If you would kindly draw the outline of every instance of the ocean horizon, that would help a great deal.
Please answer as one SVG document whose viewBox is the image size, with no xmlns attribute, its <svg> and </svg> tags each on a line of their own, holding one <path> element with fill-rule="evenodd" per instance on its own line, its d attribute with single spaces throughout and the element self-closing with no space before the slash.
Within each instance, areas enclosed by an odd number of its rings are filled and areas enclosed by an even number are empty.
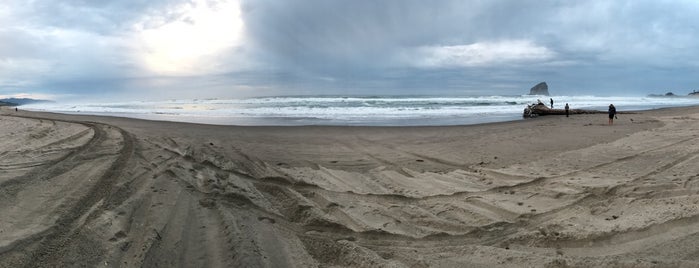
<svg viewBox="0 0 699 268">
<path fill-rule="evenodd" d="M 50 102 L 25 105 L 21 107 L 28 110 L 75 114 L 103 115 L 155 120 L 223 125 L 272 126 L 328 125 L 339 126 L 416 126 L 461 125 L 521 120 L 524 107 L 540 100 L 548 106 L 552 98 L 554 101 L 554 108 L 562 108 L 567 102 L 574 109 L 606 110 L 608 104 L 614 104 L 619 111 L 649 110 L 663 108 L 699 105 L 699 97 L 620 97 L 575 96 L 496 95 L 487 96 L 440 97 L 434 96 L 292 96 L 262 97 L 239 99 L 186 99 L 159 101 L 91 102 L 72 103 L 66 102 Z"/>
</svg>

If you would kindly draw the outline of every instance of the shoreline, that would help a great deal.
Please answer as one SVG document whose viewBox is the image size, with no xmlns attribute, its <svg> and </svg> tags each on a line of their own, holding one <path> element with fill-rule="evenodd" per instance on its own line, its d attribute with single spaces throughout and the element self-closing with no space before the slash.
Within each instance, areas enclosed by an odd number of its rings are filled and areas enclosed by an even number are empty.
<svg viewBox="0 0 699 268">
<path fill-rule="evenodd" d="M 289 139 L 286 134 L 291 133 L 301 137 L 307 136 L 312 140 L 320 140 L 324 143 L 332 143 L 336 136 L 366 139 L 371 140 L 373 136 L 382 135 L 384 141 L 401 137 L 408 142 L 418 142 L 422 139 L 430 139 L 435 132 L 447 132 L 440 134 L 470 140 L 481 140 L 485 142 L 469 142 L 469 147 L 476 148 L 478 152 L 486 152 L 490 149 L 483 145 L 494 143 L 490 140 L 509 139 L 503 142 L 509 146 L 498 146 L 496 152 L 488 152 L 489 155 L 500 156 L 499 161 L 507 164 L 516 163 L 519 154 L 548 150 L 555 153 L 614 140 L 636 132 L 659 126 L 660 122 L 652 121 L 653 114 L 671 113 L 694 108 L 699 109 L 699 105 L 690 107 L 676 107 L 650 110 L 633 115 L 639 118 L 634 122 L 615 120 L 617 128 L 607 129 L 607 114 L 578 115 L 567 118 L 563 116 L 546 116 L 510 121 L 482 123 L 469 125 L 421 126 L 345 126 L 323 125 L 293 126 L 244 126 L 207 124 L 141 119 L 111 116 L 78 115 L 20 110 L 20 115 L 24 114 L 47 119 L 66 120 L 78 122 L 94 122 L 117 126 L 129 132 L 147 136 L 156 139 L 162 136 L 184 136 L 198 135 L 202 143 L 207 137 L 219 144 L 233 142 L 230 137 L 241 136 L 247 139 L 255 139 L 262 137 L 270 141 L 271 145 L 284 141 L 281 147 L 288 146 L 294 148 L 303 144 L 307 139 Z M 464 157 L 470 166 L 481 162 L 490 163 L 488 157 Z M 553 139 L 557 145 L 555 148 L 548 148 L 548 139 Z M 521 135 L 514 135 L 506 131 L 521 130 Z M 544 134 L 550 137 L 539 139 L 534 139 Z M 587 137 L 581 141 L 575 135 Z M 584 126 L 586 131 L 580 131 L 579 126 Z M 511 150 L 518 147 L 527 149 Z M 625 126 L 619 130 L 619 125 Z"/>
<path fill-rule="evenodd" d="M 512 267 L 525 266 L 659 266 L 699 265 L 694 255 L 699 201 L 696 160 L 699 154 L 699 106 L 656 109 L 620 115 L 614 126 L 607 126 L 607 114 L 541 117 L 514 121 L 452 126 L 225 126 L 88 115 L 84 116 L 0 109 L 0 214 L 0 267 L 33 266 L 191 266 L 202 267 L 261 266 L 441 267 L 464 266 Z"/>
<path fill-rule="evenodd" d="M 112 113 L 98 114 L 94 114 L 75 112 L 60 112 L 36 110 L 26 110 L 20 109 L 20 111 L 28 113 L 61 116 L 66 116 L 78 118 L 104 118 L 127 119 L 139 120 L 156 122 L 171 123 L 177 123 L 199 125 L 224 126 L 237 127 L 362 127 L 377 128 L 386 127 L 390 128 L 411 127 L 458 127 L 475 126 L 493 124 L 504 124 L 550 117 L 556 117 L 556 115 L 539 116 L 532 118 L 519 117 L 520 119 L 502 121 L 482 122 L 470 124 L 457 124 L 435 125 L 364 125 L 360 124 L 354 125 L 350 124 L 346 125 L 338 124 L 318 124 L 296 125 L 273 125 L 269 124 L 261 125 L 246 125 L 206 123 L 187 121 L 183 121 L 156 119 L 133 117 Z M 622 110 L 617 112 L 617 114 L 638 114 L 668 111 L 684 109 L 690 109 L 695 107 L 699 107 L 699 105 L 690 105 L 688 106 L 665 107 L 641 110 Z M 7 107 L 0 107 L 0 110 L 10 114 L 15 111 Z M 593 110 L 601 112 L 600 115 L 607 112 L 602 110 Z M 287 120 L 284 118 L 277 118 L 280 120 Z"/>
<path fill-rule="evenodd" d="M 450 98 L 423 99 L 403 98 L 373 99 L 361 101 L 353 99 L 335 98 L 313 98 L 297 99 L 293 98 L 238 100 L 187 100 L 151 102 L 91 103 L 75 104 L 59 103 L 34 106 L 30 105 L 26 109 L 41 109 L 71 114 L 91 114 L 101 116 L 115 116 L 146 119 L 210 124 L 251 126 L 258 125 L 298 125 L 405 126 L 469 125 L 480 123 L 516 120 L 522 118 L 522 111 L 534 100 L 523 96 L 514 97 L 500 96 L 474 96 L 454 99 Z M 687 98 L 672 100 L 664 98 L 629 97 L 559 96 L 557 109 L 567 102 L 572 104 L 571 109 L 605 110 L 609 103 L 614 103 L 622 110 L 657 109 L 657 107 L 669 107 L 687 105 L 699 105 L 699 99 Z"/>
</svg>

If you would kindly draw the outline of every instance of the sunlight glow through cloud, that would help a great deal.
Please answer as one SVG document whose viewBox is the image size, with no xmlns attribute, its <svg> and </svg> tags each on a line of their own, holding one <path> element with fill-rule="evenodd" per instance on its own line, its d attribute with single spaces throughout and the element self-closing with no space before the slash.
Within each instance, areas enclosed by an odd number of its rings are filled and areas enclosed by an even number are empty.
<svg viewBox="0 0 699 268">
<path fill-rule="evenodd" d="M 183 16 L 179 19 L 156 28 L 143 30 L 141 36 L 147 50 L 143 58 L 148 69 L 160 74 L 193 74 L 212 71 L 206 61 L 224 51 L 239 45 L 243 29 L 243 22 L 241 18 L 240 4 L 236 1 L 225 1 L 215 2 L 203 0 L 197 0 L 192 3 L 181 6 Z"/>
</svg>

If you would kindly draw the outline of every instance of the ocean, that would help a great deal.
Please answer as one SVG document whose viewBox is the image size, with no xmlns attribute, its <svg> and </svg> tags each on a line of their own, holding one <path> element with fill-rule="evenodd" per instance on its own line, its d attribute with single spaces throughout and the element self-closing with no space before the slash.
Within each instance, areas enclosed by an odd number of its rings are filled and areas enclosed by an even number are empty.
<svg viewBox="0 0 699 268">
<path fill-rule="evenodd" d="M 527 104 L 535 103 L 539 99 L 549 106 L 549 97 L 554 99 L 554 108 L 562 108 L 567 102 L 572 109 L 589 109 L 605 111 L 610 103 L 614 104 L 618 111 L 645 110 L 669 107 L 699 105 L 699 98 L 691 97 L 610 97 L 584 96 L 544 96 L 518 95 L 516 96 L 475 96 L 453 97 L 419 96 L 305 96 L 265 97 L 241 99 L 203 99 L 152 101 L 139 101 L 104 103 L 40 103 L 22 106 L 23 109 L 75 114 L 109 115 L 145 119 L 227 125 L 281 125 L 285 126 L 304 125 L 400 126 L 459 125 L 518 120 L 522 120 L 522 113 Z"/>
</svg>

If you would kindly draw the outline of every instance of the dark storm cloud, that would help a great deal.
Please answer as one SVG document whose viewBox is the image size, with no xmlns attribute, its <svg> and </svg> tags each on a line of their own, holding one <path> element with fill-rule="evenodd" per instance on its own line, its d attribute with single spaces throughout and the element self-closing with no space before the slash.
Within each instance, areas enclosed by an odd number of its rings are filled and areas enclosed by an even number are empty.
<svg viewBox="0 0 699 268">
<path fill-rule="evenodd" d="M 528 40 L 561 53 L 561 59 L 571 60 L 595 58 L 601 60 L 630 57 L 626 59 L 641 61 L 662 61 L 664 56 L 682 54 L 697 46 L 696 32 L 699 21 L 692 19 L 699 11 L 694 3 L 650 1 L 467 1 L 441 1 L 434 3 L 419 1 L 263 1 L 244 1 L 246 27 L 255 44 L 263 50 L 265 55 L 289 64 L 322 69 L 344 63 L 350 66 L 375 67 L 392 66 L 391 56 L 399 49 L 436 45 L 466 45 L 485 41 Z M 667 53 L 666 55 L 650 54 L 643 58 L 634 58 L 636 53 Z"/>
<path fill-rule="evenodd" d="M 698 6 L 695 2 L 659 1 L 441 1 L 427 3 L 423 1 L 244 1 L 243 6 L 248 35 L 260 51 L 260 58 L 305 77 L 314 76 L 340 80 L 365 80 L 370 84 L 411 88 L 403 81 L 426 88 L 460 88 L 462 92 L 472 92 L 473 88 L 500 90 L 494 84 L 513 92 L 540 80 L 560 81 L 559 86 L 571 94 L 578 90 L 594 93 L 605 87 L 621 88 L 626 91 L 659 89 L 676 81 L 686 82 L 685 88 L 698 80 L 686 77 L 696 70 L 699 55 L 691 52 L 699 48 L 698 35 L 699 21 L 691 18 L 699 14 Z M 389 76 L 390 70 L 404 74 L 397 79 Z M 422 62 L 429 55 L 434 58 L 432 65 Z M 478 50 L 480 42 L 491 48 Z M 416 53 L 431 48 L 431 53 Z M 505 48 L 492 51 L 497 45 Z"/>
<path fill-rule="evenodd" d="M 413 1 L 268 1 L 245 1 L 242 6 L 248 33 L 255 46 L 261 50 L 261 55 L 272 61 L 288 65 L 321 70 L 326 68 L 337 69 L 360 67 L 389 67 L 394 64 L 390 59 L 395 49 L 399 48 L 429 44 L 435 41 L 444 41 L 447 32 L 455 42 L 473 42 L 478 36 L 469 36 L 468 32 L 474 27 L 465 22 L 476 15 L 471 12 L 465 13 L 452 9 L 453 5 L 467 6 L 465 2 L 459 5 L 459 1 L 433 5 Z M 471 2 L 472 7 L 477 9 L 481 4 Z"/>
</svg>

